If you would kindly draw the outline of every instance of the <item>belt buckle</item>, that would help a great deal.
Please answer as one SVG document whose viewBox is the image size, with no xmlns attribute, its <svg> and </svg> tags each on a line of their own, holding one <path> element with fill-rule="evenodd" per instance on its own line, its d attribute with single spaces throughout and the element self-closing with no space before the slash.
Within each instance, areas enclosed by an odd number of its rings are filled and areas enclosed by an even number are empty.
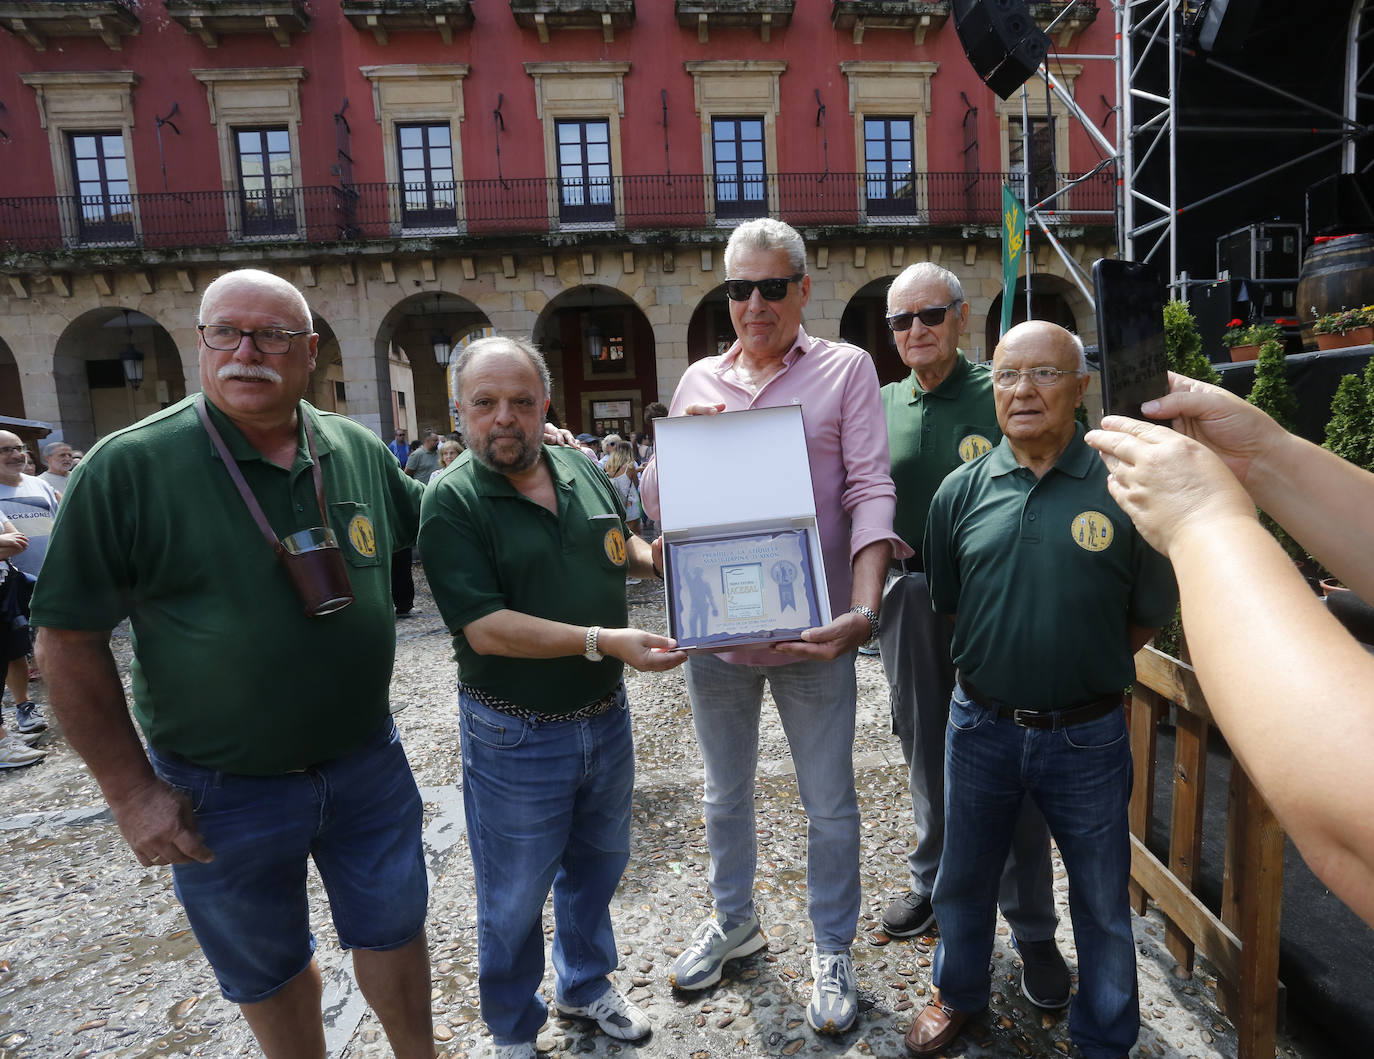
<svg viewBox="0 0 1374 1059">
<path fill-rule="evenodd" d="M 1033 720 L 1044 715 L 1039 711 L 1020 708 L 1012 709 L 1012 721 L 1019 726 L 1026 728 L 1036 728 L 1041 726 L 1037 724 Z"/>
</svg>

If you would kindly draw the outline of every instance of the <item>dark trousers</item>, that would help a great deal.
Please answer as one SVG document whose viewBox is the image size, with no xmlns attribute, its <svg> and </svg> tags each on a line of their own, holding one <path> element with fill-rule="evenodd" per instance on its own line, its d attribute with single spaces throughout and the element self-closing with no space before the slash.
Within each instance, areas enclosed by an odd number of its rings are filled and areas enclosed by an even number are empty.
<svg viewBox="0 0 1374 1059">
<path fill-rule="evenodd" d="M 391 584 L 393 600 L 397 614 L 406 614 L 414 607 L 415 589 L 412 571 L 412 549 L 407 548 L 393 553 L 391 564 Z"/>
</svg>

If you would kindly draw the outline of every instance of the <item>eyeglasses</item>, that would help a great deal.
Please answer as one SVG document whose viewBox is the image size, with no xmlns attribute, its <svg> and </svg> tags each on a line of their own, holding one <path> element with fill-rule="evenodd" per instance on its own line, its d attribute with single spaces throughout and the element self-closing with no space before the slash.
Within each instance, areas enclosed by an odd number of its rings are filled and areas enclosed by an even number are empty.
<svg viewBox="0 0 1374 1059">
<path fill-rule="evenodd" d="M 309 330 L 289 330 L 277 328 L 262 328 L 250 331 L 227 325 L 217 324 L 198 324 L 197 328 L 206 346 L 215 351 L 232 351 L 237 349 L 245 336 L 250 337 L 254 348 L 260 353 L 266 355 L 280 355 L 289 352 L 294 337 L 310 334 Z"/>
<path fill-rule="evenodd" d="M 0 446 L 0 455 L 8 455 L 16 453 L 20 453 L 25 451 L 24 446 L 21 445 L 17 446 Z"/>
<path fill-rule="evenodd" d="M 1029 369 L 1019 370 L 1006 368 L 993 370 L 991 374 L 994 385 L 999 389 L 1010 390 L 1018 387 L 1021 376 L 1027 376 L 1037 388 L 1048 388 L 1057 385 L 1062 377 L 1068 375 L 1076 376 L 1081 373 L 1076 369 L 1056 369 L 1045 365 Z"/>
<path fill-rule="evenodd" d="M 802 281 L 805 273 L 798 273 L 786 278 L 770 278 L 756 281 L 743 279 L 728 279 L 724 282 L 728 299 L 738 302 L 748 301 L 756 287 L 766 301 L 779 301 L 786 297 L 788 284 Z"/>
<path fill-rule="evenodd" d="M 931 328 L 941 325 L 945 320 L 948 311 L 961 303 L 958 299 L 943 306 L 931 307 L 914 312 L 899 312 L 890 314 L 885 318 L 890 331 L 897 332 L 909 330 L 916 318 L 925 326 Z"/>
</svg>

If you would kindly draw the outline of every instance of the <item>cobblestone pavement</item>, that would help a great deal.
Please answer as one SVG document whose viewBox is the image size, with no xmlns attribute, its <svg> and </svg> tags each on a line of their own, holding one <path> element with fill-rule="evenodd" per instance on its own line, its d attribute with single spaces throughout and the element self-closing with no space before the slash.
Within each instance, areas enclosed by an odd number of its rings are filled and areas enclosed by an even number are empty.
<svg viewBox="0 0 1374 1059">
<path fill-rule="evenodd" d="M 886 687 L 878 659 L 860 657 L 856 776 L 863 818 L 863 913 L 854 950 L 862 1009 L 855 1029 L 837 1038 L 819 1039 L 803 1023 L 810 986 L 804 850 L 805 824 L 780 726 L 765 708 L 758 787 L 758 910 L 770 943 L 764 952 L 729 965 L 721 984 L 700 994 L 676 996 L 666 982 L 667 966 L 709 910 L 705 833 L 700 810 L 700 765 L 681 673 L 628 676 L 638 753 L 631 860 L 612 909 L 623 961 L 617 980 L 651 1016 L 656 1032 L 639 1047 L 612 1041 L 585 1024 L 551 1019 L 539 1038 L 540 1053 L 678 1059 L 726 1056 L 902 1056 L 902 1035 L 929 993 L 932 937 L 887 942 L 874 932 L 885 898 L 901 886 L 910 831 L 900 751 L 888 732 Z M 236 1009 L 222 999 L 173 895 L 168 869 L 140 867 L 120 839 L 93 781 L 54 725 L 42 744 L 52 752 L 39 766 L 1 773 L 3 851 L 0 885 L 0 1057 L 252 1056 L 255 1043 Z M 393 705 L 426 805 L 426 846 L 432 882 L 429 934 L 433 963 L 432 1011 L 440 1055 L 453 1058 L 482 1055 L 488 1041 L 477 1013 L 474 900 L 462 811 L 453 668 L 449 641 L 417 569 L 417 614 L 399 622 Z M 1234 1029 L 1217 1010 L 1207 971 L 1176 978 L 1157 913 L 1135 921 L 1143 1022 L 1134 1057 L 1229 1059 L 1236 1055 Z M 1064 1017 L 1037 1012 L 1018 992 L 1019 966 L 1003 924 L 994 953 L 994 1001 L 951 1052 L 975 1058 L 1074 1055 Z M 312 871 L 312 910 L 325 982 L 329 1055 L 357 1059 L 390 1055 L 379 1025 L 361 1000 L 335 939 L 321 888 Z M 633 620 L 646 628 L 662 628 L 656 584 L 632 588 Z M 1075 965 L 1062 868 L 1056 862 L 1061 948 Z M 272 739 L 271 693 L 263 697 L 251 738 Z M 1316 1048 L 1284 1036 L 1278 1054 L 1312 1058 Z M 127 629 L 116 636 L 117 653 L 127 677 Z"/>
</svg>

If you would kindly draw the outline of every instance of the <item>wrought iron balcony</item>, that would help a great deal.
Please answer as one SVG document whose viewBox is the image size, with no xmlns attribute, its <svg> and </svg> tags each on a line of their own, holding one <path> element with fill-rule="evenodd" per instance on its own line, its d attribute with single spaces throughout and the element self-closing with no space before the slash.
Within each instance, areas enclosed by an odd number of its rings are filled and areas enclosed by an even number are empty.
<svg viewBox="0 0 1374 1059">
<path fill-rule="evenodd" d="M 848 173 L 783 173 L 752 180 L 722 180 L 709 175 L 650 175 L 589 182 L 536 178 L 402 185 L 381 183 L 280 189 L 265 197 L 215 191 L 148 193 L 130 196 L 0 197 L 0 253 L 122 248 L 179 249 L 251 244 L 356 244 L 381 240 L 458 238 L 476 242 L 555 234 L 595 239 L 651 230 L 701 230 L 733 225 L 743 218 L 771 215 L 803 227 L 940 229 L 1001 226 L 1002 183 L 1021 188 L 1022 174 L 951 172 L 895 177 Z M 1057 224 L 1107 226 L 1113 222 L 1115 185 L 1111 175 L 1103 171 L 1054 199 L 1052 218 Z M 1058 187 L 1075 178 L 1062 176 Z"/>
</svg>

